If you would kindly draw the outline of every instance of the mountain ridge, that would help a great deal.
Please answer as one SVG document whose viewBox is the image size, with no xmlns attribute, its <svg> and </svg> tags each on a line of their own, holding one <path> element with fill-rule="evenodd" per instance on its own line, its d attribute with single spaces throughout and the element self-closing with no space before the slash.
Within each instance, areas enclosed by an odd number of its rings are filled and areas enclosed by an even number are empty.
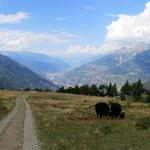
<svg viewBox="0 0 150 150">
<path fill-rule="evenodd" d="M 50 73 L 58 73 L 63 72 L 69 69 L 70 67 L 70 65 L 66 63 L 62 60 L 58 58 L 54 57 L 50 57 L 50 56 L 39 53 L 31 52 L 5 52 L 4 54 L 10 58 L 22 64 L 28 68 L 29 68 L 35 72 L 41 75 L 45 76 Z"/>
<path fill-rule="evenodd" d="M 21 64 L 18 63 L 4 55 L 0 54 L 0 88 L 11 89 L 19 89 L 32 88 L 30 89 L 38 88 L 47 89 L 56 90 L 57 88 L 58 87 L 51 82 L 43 78 L 42 78 L 38 75 L 32 71 L 25 67 Z"/>
<path fill-rule="evenodd" d="M 140 78 L 145 81 L 149 79 L 150 75 L 150 62 L 149 58 L 150 54 L 150 49 L 139 52 L 135 54 L 136 53 L 128 53 L 125 51 L 116 51 L 101 58 L 90 63 L 86 64 L 67 72 L 60 76 L 58 76 L 54 79 L 55 83 L 62 85 L 71 86 L 73 86 L 77 84 L 81 85 L 84 84 L 96 84 L 98 85 L 102 83 L 116 82 L 118 85 L 122 85 L 127 79 L 133 82 Z"/>
</svg>

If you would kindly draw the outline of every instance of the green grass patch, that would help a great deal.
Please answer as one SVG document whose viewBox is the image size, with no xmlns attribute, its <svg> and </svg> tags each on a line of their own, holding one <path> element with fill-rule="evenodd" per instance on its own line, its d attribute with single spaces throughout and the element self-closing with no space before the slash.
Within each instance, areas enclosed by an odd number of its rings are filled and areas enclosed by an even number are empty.
<svg viewBox="0 0 150 150">
<path fill-rule="evenodd" d="M 15 104 L 16 98 L 18 94 L 18 92 L 14 91 L 0 91 L 0 120 L 6 116 L 7 114 L 8 116 L 8 114 L 13 108 Z"/>
</svg>

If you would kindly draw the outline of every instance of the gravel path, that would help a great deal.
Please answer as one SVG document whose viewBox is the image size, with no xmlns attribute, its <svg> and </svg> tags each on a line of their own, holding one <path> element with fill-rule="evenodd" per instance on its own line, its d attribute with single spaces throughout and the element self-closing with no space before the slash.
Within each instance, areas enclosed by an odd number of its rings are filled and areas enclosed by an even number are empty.
<svg viewBox="0 0 150 150">
<path fill-rule="evenodd" d="M 36 136 L 35 131 L 33 124 L 34 123 L 33 120 L 31 109 L 29 105 L 26 101 L 24 97 L 24 100 L 26 108 L 26 112 L 25 117 L 26 115 L 24 125 L 24 138 L 23 149 L 26 150 L 39 150 L 38 143 Z"/>
<path fill-rule="evenodd" d="M 34 127 L 33 122 L 34 124 L 33 119 L 31 109 L 29 105 L 25 99 L 25 96 L 23 95 L 19 95 L 16 100 L 16 104 L 11 113 L 9 113 L 9 115 L 2 120 L 0 122 L 0 150 L 39 150 L 38 143 L 36 136 Z"/>
</svg>

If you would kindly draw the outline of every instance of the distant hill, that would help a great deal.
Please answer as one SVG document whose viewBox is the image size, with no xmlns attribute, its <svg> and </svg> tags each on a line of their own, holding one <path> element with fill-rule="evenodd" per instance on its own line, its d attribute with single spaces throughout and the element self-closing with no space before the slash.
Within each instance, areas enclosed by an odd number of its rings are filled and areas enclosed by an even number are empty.
<svg viewBox="0 0 150 150">
<path fill-rule="evenodd" d="M 38 53 L 28 52 L 5 52 L 4 54 L 6 55 L 12 59 L 20 63 L 29 68 L 35 72 L 39 74 L 46 75 L 52 73 L 60 73 L 64 72 L 70 68 L 70 65 L 69 65 L 60 59 L 53 57 L 52 57 Z"/>
<path fill-rule="evenodd" d="M 138 53 L 132 52 L 130 50 L 126 49 L 122 49 L 122 50 L 117 51 L 102 57 L 103 58 L 97 59 L 97 60 L 87 64 L 81 66 L 65 73 L 63 75 L 57 76 L 54 79 L 55 83 L 62 84 L 68 86 L 73 86 L 77 84 L 81 85 L 82 84 L 93 84 L 93 83 L 98 85 L 101 83 L 115 82 L 119 85 L 121 85 L 128 79 L 131 81 L 136 81 L 139 77 L 143 80 L 145 80 L 149 79 L 150 75 L 150 50 L 148 50 L 142 51 Z"/>
<path fill-rule="evenodd" d="M 32 71 L 28 69 L 22 65 L 16 62 L 5 56 L 0 54 L 0 88 L 12 89 L 25 88 L 33 88 L 52 89 L 54 90 L 58 87 L 51 82 L 46 80 L 42 78 Z"/>
</svg>

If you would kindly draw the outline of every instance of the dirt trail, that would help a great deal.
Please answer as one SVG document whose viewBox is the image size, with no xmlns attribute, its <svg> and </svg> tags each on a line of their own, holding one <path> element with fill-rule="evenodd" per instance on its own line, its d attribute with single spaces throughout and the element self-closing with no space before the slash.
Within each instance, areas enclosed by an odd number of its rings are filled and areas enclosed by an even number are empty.
<svg viewBox="0 0 150 150">
<path fill-rule="evenodd" d="M 9 115 L 7 116 L 3 119 L 0 121 L 0 134 L 2 134 L 7 126 L 11 120 L 16 114 L 20 105 L 20 96 L 18 96 L 16 100 L 16 104 L 11 113 L 7 114 Z"/>
<path fill-rule="evenodd" d="M 0 150 L 39 150 L 38 145 L 37 139 L 35 135 L 35 130 L 34 130 L 32 113 L 29 105 L 26 101 L 24 95 L 19 95 L 16 100 L 16 104 L 14 108 L 10 114 L 2 120 L 0 122 Z"/>
<path fill-rule="evenodd" d="M 24 103 L 22 99 L 22 96 L 18 96 L 16 101 L 16 105 L 10 114 L 0 122 L 1 135 L 0 136 L 0 150 L 22 150 L 23 136 L 23 127 L 24 121 L 25 107 Z"/>
</svg>

